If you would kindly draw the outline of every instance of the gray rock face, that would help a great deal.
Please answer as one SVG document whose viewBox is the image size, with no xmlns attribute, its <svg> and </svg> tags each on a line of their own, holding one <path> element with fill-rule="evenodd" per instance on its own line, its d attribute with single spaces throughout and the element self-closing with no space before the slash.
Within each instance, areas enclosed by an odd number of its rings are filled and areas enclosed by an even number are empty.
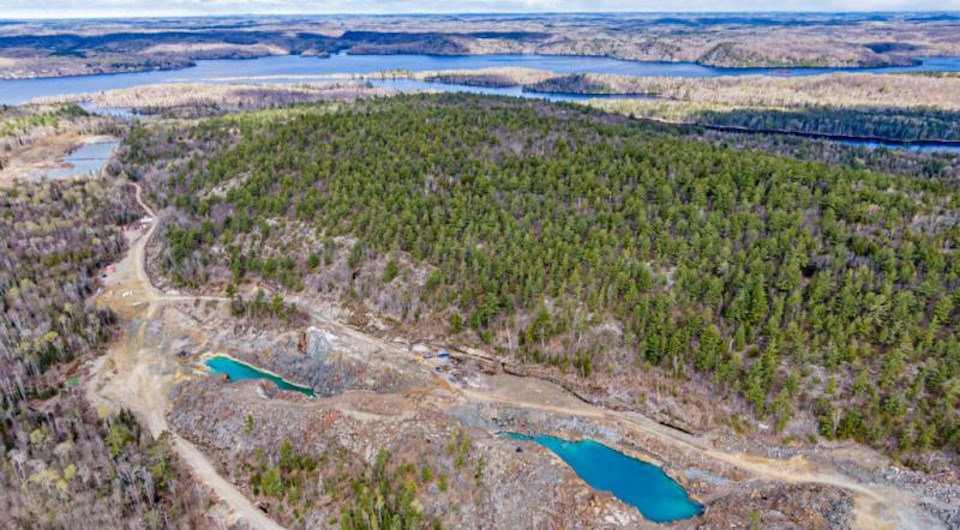
<svg viewBox="0 0 960 530">
<path fill-rule="evenodd" d="M 310 358 L 324 357 L 328 356 L 332 350 L 332 346 L 322 330 L 312 326 L 306 332 L 306 349 L 305 354 Z"/>
</svg>

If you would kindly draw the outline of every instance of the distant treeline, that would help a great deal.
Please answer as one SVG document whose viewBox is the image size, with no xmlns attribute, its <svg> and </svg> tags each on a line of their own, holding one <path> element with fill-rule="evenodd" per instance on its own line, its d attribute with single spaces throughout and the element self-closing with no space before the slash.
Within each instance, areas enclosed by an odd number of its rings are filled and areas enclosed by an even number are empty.
<svg viewBox="0 0 960 530">
<path fill-rule="evenodd" d="M 960 153 L 881 148 L 865 145 L 850 145 L 836 141 L 817 139 L 795 135 L 738 133 L 729 131 L 709 129 L 699 126 L 678 127 L 689 138 L 707 140 L 720 145 L 757 150 L 807 161 L 813 161 L 856 169 L 863 169 L 911 177 L 932 178 L 956 181 L 960 180 Z"/>
<path fill-rule="evenodd" d="M 594 95 L 625 94 L 618 91 L 608 84 L 597 80 L 594 76 L 583 74 L 573 74 L 569 75 L 553 77 L 523 86 L 524 91 L 540 93 L 548 93 L 571 94 Z"/>
<path fill-rule="evenodd" d="M 518 82 L 506 75 L 502 75 L 483 73 L 473 74 L 461 73 L 449 74 L 439 73 L 439 74 L 428 76 L 423 80 L 430 82 L 494 88 L 504 88 L 517 86 Z"/>
<path fill-rule="evenodd" d="M 918 141 L 951 141 L 960 143 L 960 112 L 951 112 L 934 109 L 881 108 L 871 109 L 854 109 L 813 107 L 798 110 L 740 109 L 725 111 L 702 110 L 694 113 L 689 121 L 702 124 L 743 128 L 762 131 L 777 131 L 857 137 L 913 142 Z"/>
</svg>

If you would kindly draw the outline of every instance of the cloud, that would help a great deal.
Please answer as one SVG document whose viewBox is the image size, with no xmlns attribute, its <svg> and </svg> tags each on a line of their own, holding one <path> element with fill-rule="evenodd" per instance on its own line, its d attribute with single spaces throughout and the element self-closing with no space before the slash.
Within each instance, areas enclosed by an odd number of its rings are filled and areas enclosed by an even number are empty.
<svg viewBox="0 0 960 530">
<path fill-rule="evenodd" d="M 0 0 L 0 18 L 27 18 L 110 17 L 189 15 L 258 14 L 397 13 L 533 12 L 642 11 L 887 11 L 960 10 L 960 0 L 688 0 L 682 3 L 666 0 L 464 0 L 453 2 L 446 0 L 328 0 L 324 1 L 300 0 Z"/>
</svg>

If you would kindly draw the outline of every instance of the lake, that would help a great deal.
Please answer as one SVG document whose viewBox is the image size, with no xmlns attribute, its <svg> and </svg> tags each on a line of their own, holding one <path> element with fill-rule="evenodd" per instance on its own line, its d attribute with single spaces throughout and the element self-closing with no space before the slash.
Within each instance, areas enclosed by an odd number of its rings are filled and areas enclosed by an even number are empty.
<svg viewBox="0 0 960 530">
<path fill-rule="evenodd" d="M 713 67 L 681 62 L 649 62 L 622 60 L 603 57 L 533 55 L 487 55 L 465 56 L 401 55 L 350 55 L 341 53 L 328 57 L 274 56 L 245 60 L 220 60 L 198 61 L 196 66 L 183 69 L 55 78 L 0 80 L 0 104 L 19 104 L 34 98 L 79 93 L 88 93 L 160 83 L 226 83 L 237 82 L 286 84 L 330 79 L 331 74 L 364 74 L 397 69 L 415 71 L 488 68 L 493 67 L 527 67 L 561 73 L 605 73 L 641 76 L 711 77 L 749 75 L 797 76 L 849 71 L 885 73 L 929 71 L 960 71 L 960 57 L 925 58 L 919 65 L 899 67 L 867 68 L 755 68 L 736 69 Z"/>
<path fill-rule="evenodd" d="M 637 508 L 646 519 L 656 522 L 668 522 L 690 518 L 702 513 L 703 506 L 690 498 L 686 491 L 658 467 L 626 455 L 593 440 L 569 441 L 546 435 L 527 436 L 515 433 L 502 433 L 513 440 L 536 442 L 557 455 L 573 469 L 581 479 L 596 490 L 608 491 L 621 501 Z"/>
<path fill-rule="evenodd" d="M 885 141 L 871 140 L 839 140 L 839 142 L 845 145 L 863 147 L 870 149 L 883 148 L 895 150 L 904 150 L 916 152 L 937 153 L 960 153 L 960 145 L 921 142 L 919 143 L 897 143 Z"/>
<path fill-rule="evenodd" d="M 350 55 L 342 53 L 330 57 L 274 56 L 245 60 L 221 60 L 197 61 L 197 65 L 186 69 L 57 78 L 46 78 L 15 80 L 0 80 L 0 104 L 17 104 L 39 97 L 95 92 L 162 83 L 219 83 L 288 84 L 337 80 L 334 74 L 354 74 L 358 76 L 396 69 L 414 71 L 468 69 L 496 67 L 526 67 L 562 73 L 607 73 L 640 76 L 710 77 L 749 75 L 792 76 L 812 75 L 845 71 L 884 73 L 931 71 L 960 71 L 960 57 L 937 57 L 924 59 L 921 64 L 901 67 L 861 68 L 756 68 L 737 69 L 712 67 L 690 63 L 648 62 L 621 60 L 602 57 L 527 55 L 436 56 L 428 55 Z M 498 88 L 436 83 L 399 78 L 395 79 L 369 79 L 371 85 L 400 92 L 428 90 L 444 92 L 462 92 L 542 99 L 553 101 L 581 101 L 598 97 L 609 98 L 630 97 L 617 95 L 606 96 L 567 94 L 546 94 L 525 92 L 519 87 Z M 866 141 L 849 141 L 845 143 L 874 147 L 904 148 L 921 151 L 958 152 L 960 147 L 953 145 L 906 145 Z M 98 113 L 130 118 L 134 116 L 128 109 L 95 109 Z"/>
<path fill-rule="evenodd" d="M 366 80 L 373 86 L 399 92 L 419 92 L 423 91 L 444 92 L 465 92 L 477 94 L 505 96 L 547 100 L 557 102 L 571 102 L 586 101 L 599 98 L 608 99 L 653 99 L 653 98 L 633 95 L 601 94 L 547 93 L 543 93 L 524 91 L 521 86 L 503 87 L 488 87 L 449 83 L 430 82 L 404 78 L 395 79 L 372 79 Z"/>
<path fill-rule="evenodd" d="M 310 388 L 290 383 L 278 375 L 268 371 L 262 370 L 233 358 L 221 354 L 207 359 L 204 363 L 212 374 L 227 375 L 233 381 L 252 379 L 263 379 L 271 381 L 278 387 L 284 390 L 295 391 L 314 398 L 314 391 Z"/>
<path fill-rule="evenodd" d="M 97 175 L 110 159 L 119 144 L 119 140 L 109 138 L 83 144 L 61 160 L 68 165 L 68 167 L 45 169 L 34 171 L 28 175 L 27 180 L 62 180 Z"/>
</svg>

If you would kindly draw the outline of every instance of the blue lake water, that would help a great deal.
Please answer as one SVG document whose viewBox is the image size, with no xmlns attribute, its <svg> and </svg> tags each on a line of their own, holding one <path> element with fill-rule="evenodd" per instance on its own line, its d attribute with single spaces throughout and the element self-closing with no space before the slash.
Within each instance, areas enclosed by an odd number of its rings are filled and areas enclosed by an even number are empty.
<svg viewBox="0 0 960 530">
<path fill-rule="evenodd" d="M 607 99 L 652 99 L 641 96 L 623 95 L 593 95 L 566 93 L 548 93 L 526 92 L 520 86 L 506 87 L 487 87 L 458 84 L 421 81 L 407 78 L 399 78 L 395 79 L 372 79 L 366 80 L 374 86 L 399 92 L 419 92 L 423 91 L 446 92 L 465 92 L 477 94 L 506 96 L 548 100 L 558 102 L 574 102 L 600 98 Z"/>
<path fill-rule="evenodd" d="M 178 70 L 157 71 L 72 77 L 13 80 L 0 80 L 0 104 L 18 104 L 39 97 L 98 92 L 161 83 L 220 83 L 285 84 L 342 79 L 333 74 L 355 75 L 359 77 L 390 70 L 407 70 L 411 71 L 473 69 L 496 67 L 526 67 L 562 73 L 594 72 L 641 76 L 707 77 L 752 75 L 787 76 L 812 75 L 844 71 L 887 73 L 931 71 L 960 71 L 960 57 L 936 57 L 923 59 L 921 64 L 903 67 L 861 68 L 760 68 L 735 69 L 704 66 L 692 63 L 648 62 L 620 60 L 602 57 L 523 55 L 436 56 L 428 55 L 357 55 L 337 54 L 327 58 L 295 56 L 275 56 L 246 60 L 224 60 L 198 61 L 196 66 Z M 401 92 L 427 90 L 446 92 L 463 92 L 544 99 L 554 101 L 578 101 L 598 97 L 572 94 L 540 94 L 525 92 L 519 87 L 496 88 L 426 82 L 409 79 L 367 79 L 372 85 Z M 957 145 L 917 145 L 883 144 L 867 141 L 848 141 L 847 143 L 869 147 L 886 146 L 920 151 L 959 152 Z M 130 118 L 135 116 L 126 109 L 97 109 L 98 113 Z M 617 98 L 625 96 L 598 96 L 608 98 Z"/>
<path fill-rule="evenodd" d="M 151 84 L 181 82 L 226 83 L 239 81 L 257 83 L 294 83 L 327 78 L 332 74 L 364 74 L 397 69 L 414 71 L 487 68 L 492 67 L 527 67 L 562 73 L 608 73 L 639 76 L 711 77 L 749 75 L 793 76 L 812 75 L 843 71 L 878 72 L 886 73 L 923 71 L 960 71 L 960 57 L 937 57 L 923 59 L 921 64 L 911 66 L 857 69 L 853 68 L 756 68 L 736 69 L 705 66 L 692 63 L 631 61 L 600 57 L 534 55 L 487 55 L 465 56 L 401 55 L 357 55 L 337 54 L 330 57 L 275 56 L 246 60 L 223 60 L 197 61 L 196 66 L 178 70 L 156 71 L 71 77 L 12 80 L 0 80 L 0 104 L 18 104 L 37 97 L 96 92 Z"/>
<path fill-rule="evenodd" d="M 119 140 L 111 139 L 88 143 L 81 146 L 61 160 L 69 166 L 67 167 L 38 170 L 33 172 L 28 176 L 28 180 L 60 180 L 90 176 L 98 174 L 111 157 L 114 151 L 119 144 Z"/>
<path fill-rule="evenodd" d="M 656 522 L 667 522 L 685 519 L 701 514 L 703 506 L 692 500 L 683 488 L 656 466 L 628 456 L 597 442 L 589 440 L 573 442 L 545 435 L 529 436 L 513 433 L 504 433 L 508 438 L 525 441 L 533 441 L 545 447 L 562 459 L 592 488 L 610 492 L 621 501 L 637 508 L 646 519 Z"/>
<path fill-rule="evenodd" d="M 124 119 L 125 120 L 131 120 L 139 116 L 129 108 L 119 107 L 103 107 L 95 105 L 92 101 L 81 101 L 77 105 L 88 112 L 105 116 L 110 116 Z"/>
<path fill-rule="evenodd" d="M 311 388 L 296 385 L 287 381 L 275 374 L 255 368 L 255 367 L 226 356 L 214 356 L 203 362 L 212 373 L 220 375 L 227 375 L 231 381 L 236 381 L 250 379 L 265 379 L 271 381 L 281 389 L 299 392 L 310 397 L 314 397 L 314 393 Z"/>
<path fill-rule="evenodd" d="M 960 146 L 954 145 L 921 143 L 917 144 L 903 144 L 890 142 L 863 140 L 839 140 L 839 142 L 845 145 L 863 147 L 870 149 L 883 148 L 895 150 L 904 150 L 917 152 L 938 153 L 960 153 Z"/>
</svg>

